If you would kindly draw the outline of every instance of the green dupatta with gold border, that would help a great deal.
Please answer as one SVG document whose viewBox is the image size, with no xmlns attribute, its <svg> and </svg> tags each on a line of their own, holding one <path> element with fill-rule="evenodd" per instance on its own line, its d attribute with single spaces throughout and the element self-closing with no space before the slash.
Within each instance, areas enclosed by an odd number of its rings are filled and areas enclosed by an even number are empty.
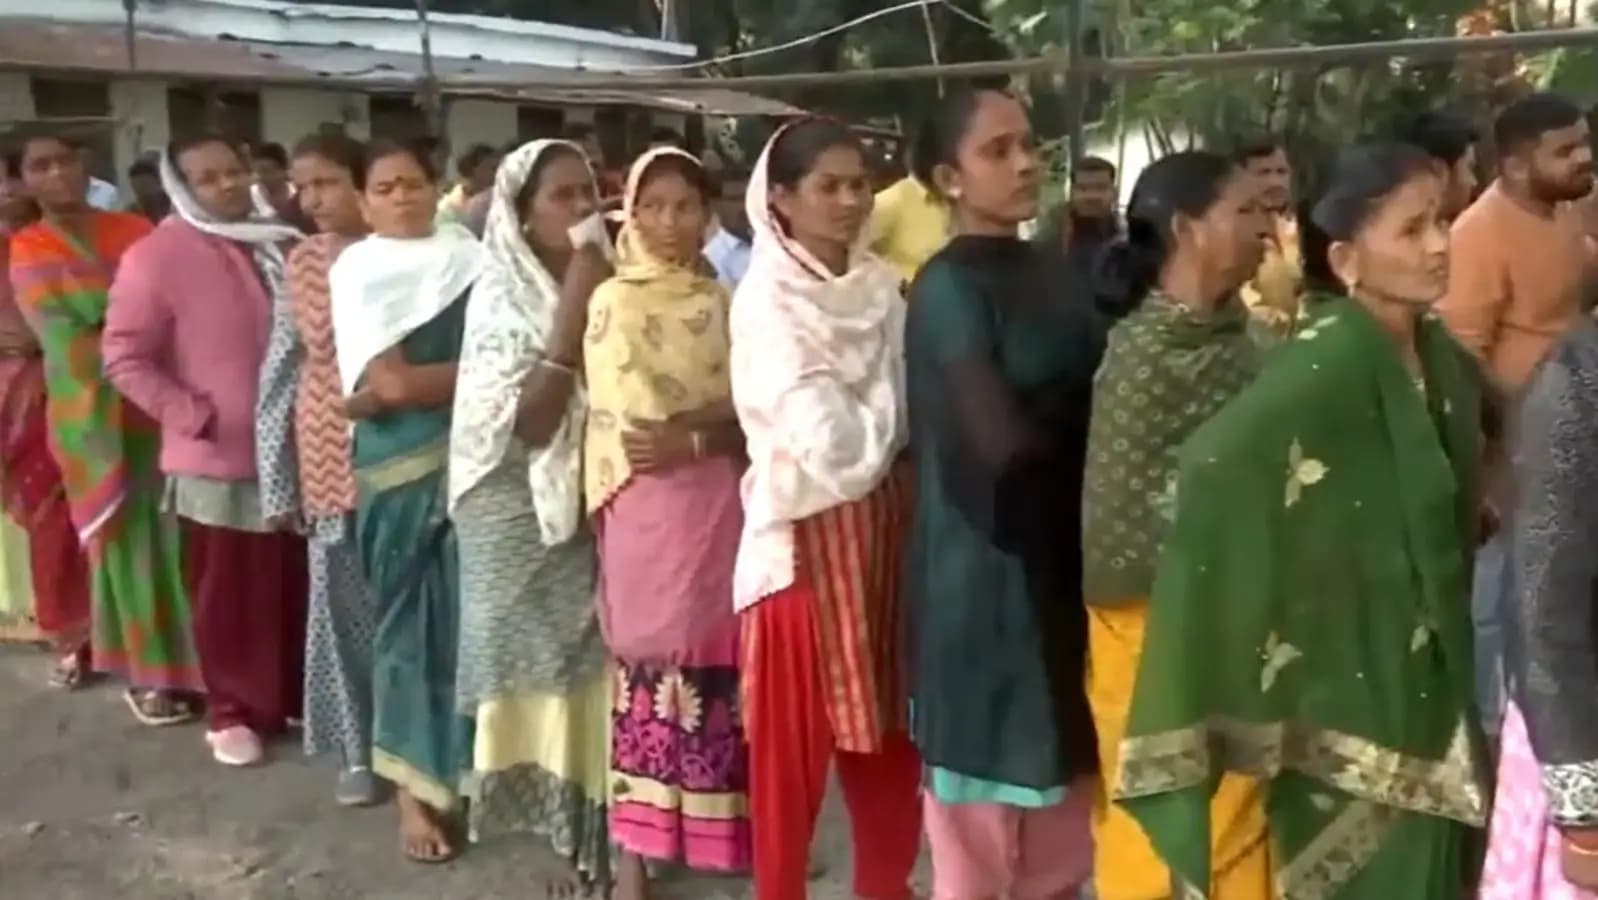
<svg viewBox="0 0 1598 900">
<path fill-rule="evenodd" d="M 1318 306 L 1313 320 L 1271 358 L 1258 380 L 1194 435 L 1182 451 L 1174 521 L 1159 565 L 1115 798 L 1137 818 L 1177 880 L 1177 897 L 1204 897 L 1211 882 L 1209 798 L 1224 771 L 1265 779 L 1276 896 L 1298 900 L 1353 898 L 1422 900 L 1460 897 L 1468 826 L 1482 826 L 1489 794 L 1472 697 L 1468 564 L 1473 539 L 1481 382 L 1474 364 L 1433 317 L 1423 318 L 1415 335 L 1425 386 L 1407 371 L 1392 341 L 1360 305 L 1345 299 Z"/>
</svg>

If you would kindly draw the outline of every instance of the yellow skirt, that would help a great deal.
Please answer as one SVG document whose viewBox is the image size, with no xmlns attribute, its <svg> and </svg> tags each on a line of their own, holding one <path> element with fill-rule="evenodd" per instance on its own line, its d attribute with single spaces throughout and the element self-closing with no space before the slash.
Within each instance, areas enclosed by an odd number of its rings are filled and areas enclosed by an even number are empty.
<svg viewBox="0 0 1598 900">
<path fill-rule="evenodd" d="M 1103 778 L 1092 821 L 1095 844 L 1095 884 L 1098 900 L 1164 900 L 1172 896 L 1171 876 L 1135 819 L 1111 800 L 1108 793 L 1118 779 L 1118 749 L 1127 724 L 1143 642 L 1148 605 L 1142 600 L 1115 607 L 1089 607 L 1090 651 L 1088 693 L 1097 730 Z M 1213 900 L 1270 900 L 1274 896 L 1265 805 L 1265 786 L 1256 780 L 1230 774 L 1224 775 L 1211 802 L 1213 871 L 1209 897 Z"/>
</svg>

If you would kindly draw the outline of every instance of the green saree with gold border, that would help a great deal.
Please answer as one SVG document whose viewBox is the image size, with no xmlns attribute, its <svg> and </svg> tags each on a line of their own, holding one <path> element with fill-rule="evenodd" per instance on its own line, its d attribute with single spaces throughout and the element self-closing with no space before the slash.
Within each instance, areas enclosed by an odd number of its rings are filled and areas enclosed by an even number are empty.
<svg viewBox="0 0 1598 900">
<path fill-rule="evenodd" d="M 1459 900 L 1471 828 L 1482 826 L 1490 793 L 1472 697 L 1468 561 L 1474 546 L 1480 383 L 1475 364 L 1433 317 L 1421 318 L 1414 337 L 1420 372 L 1406 369 L 1397 345 L 1362 306 L 1344 298 L 1322 304 L 1290 343 L 1271 357 L 1259 379 L 1194 435 L 1182 451 L 1173 525 L 1157 572 L 1148 629 L 1114 798 L 1136 817 L 1174 873 L 1176 897 L 1201 898 L 1210 884 L 1209 797 L 1223 771 L 1265 779 L 1276 896 L 1293 900 Z"/>
</svg>

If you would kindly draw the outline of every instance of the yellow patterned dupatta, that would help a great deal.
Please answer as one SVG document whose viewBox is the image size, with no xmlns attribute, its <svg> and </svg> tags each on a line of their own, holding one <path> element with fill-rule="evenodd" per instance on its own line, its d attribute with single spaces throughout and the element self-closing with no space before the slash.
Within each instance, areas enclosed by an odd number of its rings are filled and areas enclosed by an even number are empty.
<svg viewBox="0 0 1598 900">
<path fill-rule="evenodd" d="M 1209 800 L 1222 772 L 1231 772 L 1265 781 L 1276 896 L 1298 900 L 1384 900 L 1460 897 L 1470 828 L 1482 826 L 1489 794 L 1472 696 L 1472 647 L 1467 560 L 1474 546 L 1475 476 L 1479 453 L 1480 383 L 1473 363 L 1434 319 L 1420 320 L 1414 341 L 1424 377 L 1412 377 L 1391 339 L 1359 304 L 1345 298 L 1323 305 L 1250 387 L 1195 434 L 1182 450 L 1175 516 L 1156 575 L 1144 648 L 1114 796 L 1140 823 L 1179 881 L 1178 898 L 1205 897 L 1211 883 Z"/>
<path fill-rule="evenodd" d="M 585 496 L 590 514 L 600 509 L 630 480 L 632 473 L 620 439 L 631 421 L 665 421 L 675 415 L 730 400 L 728 310 L 731 298 L 702 258 L 693 266 L 667 261 L 649 251 L 635 225 L 637 195 L 647 169 L 666 154 L 694 158 L 676 149 L 662 148 L 643 155 L 631 168 L 625 198 L 625 224 L 618 241 L 617 273 L 598 288 L 590 300 L 584 355 L 589 408 L 584 445 Z"/>
</svg>

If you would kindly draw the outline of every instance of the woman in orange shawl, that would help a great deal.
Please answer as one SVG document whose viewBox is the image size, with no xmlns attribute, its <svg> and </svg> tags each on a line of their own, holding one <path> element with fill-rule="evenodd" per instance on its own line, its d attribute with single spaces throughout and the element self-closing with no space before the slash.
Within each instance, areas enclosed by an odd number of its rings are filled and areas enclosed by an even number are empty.
<svg viewBox="0 0 1598 900">
<path fill-rule="evenodd" d="M 0 597 L 0 620 L 8 624 L 18 617 L 30 635 L 33 627 L 50 641 L 59 658 L 52 682 L 64 687 L 77 687 L 88 668 L 89 593 L 85 563 L 67 509 L 60 472 L 48 448 L 44 375 L 39 342 L 20 313 L 6 272 L 10 235 L 37 219 L 38 211 L 21 186 L 21 152 L 6 154 L 0 174 L 0 506 L 9 519 L 4 547 L 9 574 L 8 596 Z"/>
<path fill-rule="evenodd" d="M 25 142 L 20 160 L 24 185 L 41 208 L 42 219 L 12 236 L 10 272 L 19 308 L 39 340 L 43 359 L 49 449 L 60 469 L 66 500 L 79 545 L 87 552 L 92 606 L 92 663 L 95 670 L 115 674 L 130 681 L 127 699 L 137 718 L 149 725 L 175 724 L 194 717 L 181 693 L 202 691 L 186 595 L 182 586 L 178 539 L 173 525 L 159 514 L 161 482 L 157 464 L 159 434 L 152 422 L 122 400 L 102 372 L 100 342 L 111 280 L 121 255 L 152 228 L 142 216 L 93 210 L 84 202 L 87 176 L 76 148 L 57 137 L 35 137 Z"/>
</svg>

